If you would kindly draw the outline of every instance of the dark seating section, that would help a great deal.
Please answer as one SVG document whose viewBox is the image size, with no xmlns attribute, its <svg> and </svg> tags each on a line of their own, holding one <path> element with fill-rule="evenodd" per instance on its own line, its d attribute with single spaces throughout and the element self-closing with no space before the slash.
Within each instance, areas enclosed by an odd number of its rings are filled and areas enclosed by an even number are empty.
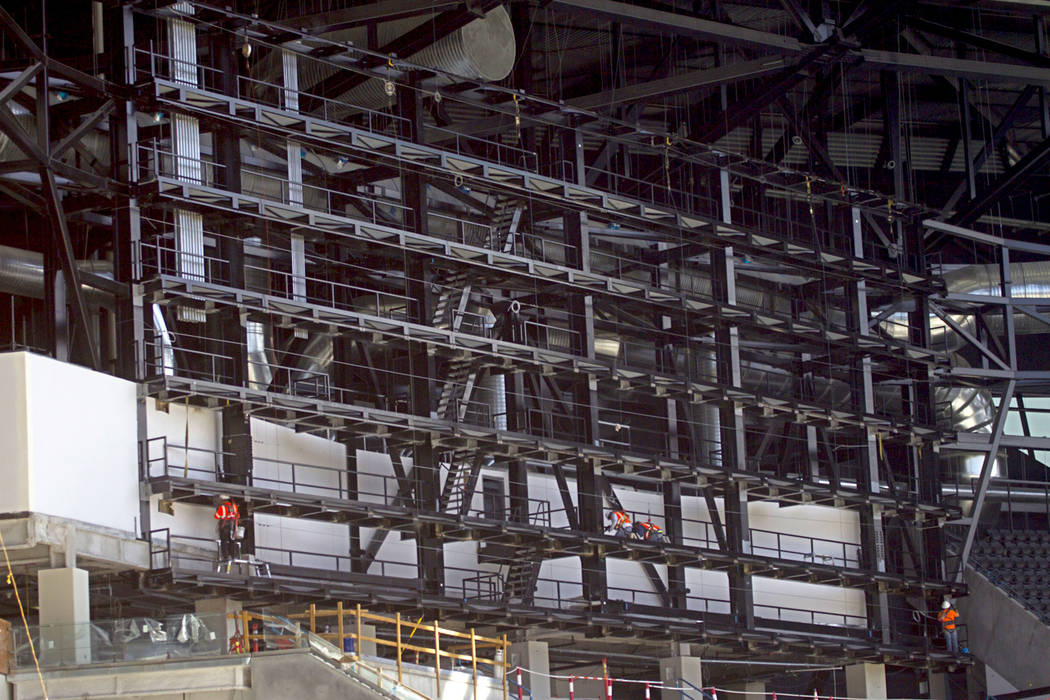
<svg viewBox="0 0 1050 700">
<path fill-rule="evenodd" d="M 975 542 L 970 561 L 994 583 L 1050 625 L 1050 532 L 1043 530 L 1026 530 L 990 529 Z"/>
</svg>

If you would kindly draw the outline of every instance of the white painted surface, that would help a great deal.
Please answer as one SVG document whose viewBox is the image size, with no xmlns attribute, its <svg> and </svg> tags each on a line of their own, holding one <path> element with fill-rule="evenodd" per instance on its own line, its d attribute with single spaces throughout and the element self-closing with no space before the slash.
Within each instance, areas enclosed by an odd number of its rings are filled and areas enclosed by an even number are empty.
<svg viewBox="0 0 1050 700">
<path fill-rule="evenodd" d="M 251 424 L 253 458 L 254 462 L 253 485 L 260 487 L 281 490 L 291 490 L 294 482 L 294 492 L 337 498 L 347 498 L 346 447 L 341 443 L 318 436 L 305 433 L 298 433 L 289 428 L 253 418 Z"/>
<path fill-rule="evenodd" d="M 136 442 L 135 386 L 123 380 L 38 355 L 21 352 L 0 355 L 0 385 L 5 387 L 6 400 L 0 408 L 0 449 L 6 457 L 0 470 L 6 487 L 0 490 L 0 509 L 8 512 L 29 511 L 133 533 L 138 512 L 138 472 Z"/>
<path fill-rule="evenodd" d="M 865 603 L 863 591 L 856 589 L 766 578 L 756 576 L 752 578 L 756 617 L 784 621 L 849 626 L 864 626 L 866 621 Z"/>
<path fill-rule="evenodd" d="M 349 530 L 348 525 L 281 517 L 263 514 L 255 514 L 256 555 L 259 559 L 273 563 L 328 570 L 350 572 L 349 551 Z"/>
<path fill-rule="evenodd" d="M 150 440 L 149 453 L 151 475 L 162 476 L 166 460 L 167 467 L 172 475 L 203 479 L 214 478 L 218 456 L 220 449 L 221 418 L 219 412 L 183 403 L 164 403 L 160 405 L 152 398 L 146 399 L 147 436 Z"/>
<path fill-rule="evenodd" d="M 0 512 L 18 512 L 30 511 L 29 486 L 29 470 L 28 421 L 26 397 L 26 352 L 0 354 L 0 386 L 4 387 L 5 400 L 0 401 L 0 448 L 5 459 L 0 463 L 0 471 L 5 487 L 0 490 Z"/>
<path fill-rule="evenodd" d="M 752 531 L 752 552 L 759 555 L 844 566 L 859 566 L 860 525 L 858 511 L 811 505 L 780 507 L 775 502 L 751 502 L 749 506 L 749 518 Z"/>
</svg>

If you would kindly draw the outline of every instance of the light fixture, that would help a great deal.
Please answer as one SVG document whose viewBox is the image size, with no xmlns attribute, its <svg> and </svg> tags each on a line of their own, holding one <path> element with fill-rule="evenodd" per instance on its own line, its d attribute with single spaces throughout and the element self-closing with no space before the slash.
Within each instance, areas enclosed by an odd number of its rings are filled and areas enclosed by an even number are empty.
<svg viewBox="0 0 1050 700">
<path fill-rule="evenodd" d="M 153 122 L 157 123 L 161 122 L 164 118 L 164 113 L 160 111 L 154 113 L 153 118 Z"/>
</svg>

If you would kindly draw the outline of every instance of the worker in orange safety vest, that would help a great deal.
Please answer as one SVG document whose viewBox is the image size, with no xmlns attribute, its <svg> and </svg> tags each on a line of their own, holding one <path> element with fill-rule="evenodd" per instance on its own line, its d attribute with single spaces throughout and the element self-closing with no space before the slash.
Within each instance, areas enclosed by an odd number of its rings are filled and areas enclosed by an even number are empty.
<svg viewBox="0 0 1050 700">
<path fill-rule="evenodd" d="M 625 511 L 619 510 L 608 512 L 607 519 L 610 523 L 608 530 L 611 529 L 617 538 L 626 539 L 632 535 L 632 526 L 631 519 Z"/>
<path fill-rule="evenodd" d="M 237 554 L 237 543 L 235 537 L 240 515 L 238 505 L 231 499 L 225 497 L 216 510 L 213 517 L 219 522 L 220 557 L 224 560 L 235 559 Z"/>
<path fill-rule="evenodd" d="M 641 538 L 647 541 L 659 543 L 663 543 L 664 539 L 661 528 L 648 520 L 647 521 L 638 523 L 641 529 Z"/>
<path fill-rule="evenodd" d="M 942 610 L 938 615 L 938 619 L 941 623 L 943 628 L 946 641 L 946 646 L 949 653 L 959 653 L 958 636 L 958 631 L 956 621 L 960 618 L 959 613 L 955 610 L 950 602 L 946 600 L 942 604 Z"/>
</svg>

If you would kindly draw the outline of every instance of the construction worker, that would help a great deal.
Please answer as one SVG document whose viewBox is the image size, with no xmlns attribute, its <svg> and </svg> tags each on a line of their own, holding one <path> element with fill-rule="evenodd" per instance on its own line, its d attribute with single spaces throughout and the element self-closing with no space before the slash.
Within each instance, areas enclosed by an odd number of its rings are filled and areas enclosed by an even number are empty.
<svg viewBox="0 0 1050 700">
<path fill-rule="evenodd" d="M 959 653 L 957 621 L 960 616 L 949 601 L 945 600 L 942 604 L 942 610 L 938 615 L 938 619 L 942 625 L 946 642 L 947 652 L 957 654 Z"/>
<path fill-rule="evenodd" d="M 642 531 L 641 538 L 647 541 L 658 543 L 662 543 L 664 539 L 661 528 L 649 520 L 639 523 Z"/>
<path fill-rule="evenodd" d="M 237 551 L 236 533 L 239 519 L 239 509 L 236 503 L 230 498 L 223 496 L 222 501 L 216 510 L 213 517 L 219 522 L 220 556 L 222 560 L 236 559 Z"/>
<path fill-rule="evenodd" d="M 608 530 L 610 528 L 618 539 L 628 539 L 633 533 L 631 519 L 625 511 L 619 510 L 608 512 L 607 519 L 610 523 Z"/>
</svg>

